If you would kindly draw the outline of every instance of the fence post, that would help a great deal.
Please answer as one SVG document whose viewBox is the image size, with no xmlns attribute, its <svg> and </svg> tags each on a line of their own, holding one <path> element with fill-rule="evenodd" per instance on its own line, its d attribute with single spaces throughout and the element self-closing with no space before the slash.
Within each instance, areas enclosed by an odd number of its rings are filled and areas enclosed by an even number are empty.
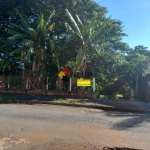
<svg viewBox="0 0 150 150">
<path fill-rule="evenodd" d="M 72 85 L 72 80 L 70 76 L 70 82 L 69 91 L 73 90 L 71 89 Z"/>
<path fill-rule="evenodd" d="M 27 77 L 26 84 L 26 91 L 28 88 L 28 79 Z"/>
<path fill-rule="evenodd" d="M 93 78 L 93 92 L 95 92 L 95 78 Z"/>
<path fill-rule="evenodd" d="M 48 78 L 47 76 L 46 88 L 47 91 L 48 89 Z"/>
<path fill-rule="evenodd" d="M 8 90 L 10 88 L 10 84 L 9 77 L 8 75 Z"/>
</svg>

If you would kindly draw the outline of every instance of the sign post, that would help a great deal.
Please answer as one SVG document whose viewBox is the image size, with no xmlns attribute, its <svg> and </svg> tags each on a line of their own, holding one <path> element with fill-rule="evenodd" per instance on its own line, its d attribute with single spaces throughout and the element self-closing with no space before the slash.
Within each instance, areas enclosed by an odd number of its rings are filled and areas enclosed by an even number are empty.
<svg viewBox="0 0 150 150">
<path fill-rule="evenodd" d="M 8 90 L 10 87 L 10 77 L 8 75 Z"/>
<path fill-rule="evenodd" d="M 48 89 L 48 76 L 47 78 L 46 89 L 47 91 Z"/>
<path fill-rule="evenodd" d="M 93 92 L 95 92 L 95 78 L 93 78 Z"/>
<path fill-rule="evenodd" d="M 28 90 L 28 79 L 27 77 L 26 84 L 26 90 Z"/>
</svg>

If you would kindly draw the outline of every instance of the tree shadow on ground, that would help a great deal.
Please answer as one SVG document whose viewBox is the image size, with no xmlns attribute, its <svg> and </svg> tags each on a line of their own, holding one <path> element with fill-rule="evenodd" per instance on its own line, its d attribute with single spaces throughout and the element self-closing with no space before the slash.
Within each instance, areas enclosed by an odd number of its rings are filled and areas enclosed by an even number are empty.
<svg viewBox="0 0 150 150">
<path fill-rule="evenodd" d="M 125 130 L 136 127 L 140 126 L 142 123 L 146 123 L 150 122 L 150 114 L 142 114 L 134 113 L 124 112 L 112 111 L 108 111 L 104 110 L 106 115 L 116 119 L 117 117 L 118 119 L 118 121 L 113 123 L 111 128 L 114 129 L 121 130 Z M 23 95 L 11 94 L 11 97 L 16 100 L 30 101 L 32 100 L 47 101 L 51 101 L 56 98 L 62 98 L 62 96 L 57 96 L 51 95 L 53 96 L 37 95 L 29 95 L 25 94 Z M 88 99 L 70 98 L 74 100 L 74 101 L 83 102 L 87 103 L 86 102 L 94 104 L 103 104 L 109 106 L 111 106 L 115 108 L 120 107 L 120 105 L 117 100 L 116 102 L 115 99 L 112 103 L 112 100 L 108 100 L 92 99 Z M 135 103 L 133 106 L 136 104 L 136 108 L 139 108 L 141 103 L 137 102 L 132 102 L 132 104 Z M 122 107 L 123 105 L 126 109 L 126 105 L 124 105 L 124 102 L 119 102 L 123 104 Z M 147 105 L 148 108 L 150 104 L 146 103 L 143 105 Z M 123 118 L 125 118 L 120 121 L 119 117 Z M 5 94 L 1 94 L 0 96 L 6 96 Z M 131 106 L 129 102 L 126 103 L 128 103 L 127 106 Z M 64 98 L 67 98 L 65 95 Z"/>
<path fill-rule="evenodd" d="M 97 98 L 93 99 L 81 99 L 80 101 L 91 103 L 96 104 L 100 104 L 109 106 L 117 108 L 122 108 L 127 109 L 125 108 L 134 109 L 149 109 L 150 111 L 150 103 L 148 102 L 135 101 L 129 100 L 120 100 L 104 99 Z"/>
<path fill-rule="evenodd" d="M 125 112 L 127 113 L 110 111 L 112 112 L 106 111 L 105 110 L 105 114 L 108 116 L 110 116 L 116 119 L 117 117 L 118 119 L 118 121 L 114 122 L 111 127 L 111 129 L 120 130 L 126 130 L 141 126 L 141 124 L 150 123 L 150 114 L 145 114 L 129 113 Z M 119 117 L 120 118 L 121 116 L 122 120 L 120 121 Z"/>
</svg>

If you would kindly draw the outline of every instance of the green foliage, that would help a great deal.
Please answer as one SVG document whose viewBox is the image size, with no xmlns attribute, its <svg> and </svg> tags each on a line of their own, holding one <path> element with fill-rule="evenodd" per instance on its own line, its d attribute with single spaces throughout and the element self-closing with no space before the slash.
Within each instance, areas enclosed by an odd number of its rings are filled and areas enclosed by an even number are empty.
<svg viewBox="0 0 150 150">
<path fill-rule="evenodd" d="M 17 89 L 23 88 L 22 87 L 22 78 L 19 76 L 14 76 L 10 75 L 12 76 L 5 76 L 4 78 L 4 82 L 3 80 L 5 87 L 8 87 L 8 83 L 10 87 L 10 88 Z"/>
<path fill-rule="evenodd" d="M 0 98 L 0 104 L 8 103 L 12 103 L 15 102 L 12 97 L 11 95 L 1 95 Z"/>
<path fill-rule="evenodd" d="M 60 103 L 65 101 L 67 99 L 63 98 L 59 98 L 57 99 L 55 98 L 51 101 L 53 102 Z"/>
<path fill-rule="evenodd" d="M 12 50 L 9 54 L 15 57 L 15 54 L 20 54 L 20 60 L 22 64 L 23 62 L 25 67 L 27 63 L 29 67 L 29 64 L 34 72 L 36 72 L 40 78 L 41 77 L 45 78 L 47 74 L 47 70 L 45 70 L 47 63 L 47 62 L 51 56 L 49 54 L 48 56 L 48 51 L 50 51 L 50 49 L 47 49 L 47 48 L 49 44 L 49 32 L 53 32 L 52 31 L 54 27 L 54 22 L 52 25 L 50 19 L 46 22 L 44 19 L 44 15 L 42 14 L 40 17 L 38 23 L 37 21 L 37 26 L 36 28 L 32 28 L 32 24 L 24 19 L 17 9 L 17 14 L 18 12 L 20 19 L 21 17 L 21 25 L 11 24 L 12 25 L 12 29 L 6 28 L 6 30 L 8 34 L 12 34 L 1 48 L 5 49 L 5 50 L 9 47 L 14 46 L 17 48 Z"/>
<path fill-rule="evenodd" d="M 84 104 L 85 102 L 72 101 L 68 104 L 80 105 L 79 106 L 85 105 Z"/>
<path fill-rule="evenodd" d="M 86 71 L 93 72 L 93 75 L 96 79 L 96 93 L 99 95 L 106 94 L 114 97 L 118 93 L 122 94 L 124 98 L 128 98 L 130 93 L 131 81 L 131 73 L 133 77 L 142 73 L 147 66 L 145 62 L 150 56 L 149 50 L 145 47 L 140 45 L 135 47 L 135 49 L 131 49 L 128 44 L 121 41 L 123 36 L 127 36 L 123 31 L 121 21 L 112 19 L 111 17 L 106 17 L 107 9 L 98 5 L 94 1 L 88 0 L 64 0 L 66 1 L 58 0 L 42 0 L 38 1 L 34 0 L 22 0 L 18 1 L 10 0 L 1 1 L 0 10 L 0 56 L 0 71 L 7 75 L 12 74 L 19 74 L 18 68 L 22 68 L 28 66 L 32 69 L 33 73 L 37 74 L 41 78 L 49 77 L 49 86 L 51 90 L 56 88 L 57 73 L 61 70 L 61 67 L 69 65 L 71 66 L 72 72 L 81 71 L 85 67 Z M 15 87 L 20 86 L 20 81 L 15 85 L 12 80 L 11 83 Z M 86 67 L 83 66 L 86 59 Z M 46 80 L 42 79 L 44 83 Z"/>
<path fill-rule="evenodd" d="M 82 106 L 85 102 L 76 101 L 72 100 L 68 100 L 65 98 L 56 98 L 58 99 L 54 98 L 52 101 L 52 102 L 57 103 L 71 104 Z"/>
</svg>

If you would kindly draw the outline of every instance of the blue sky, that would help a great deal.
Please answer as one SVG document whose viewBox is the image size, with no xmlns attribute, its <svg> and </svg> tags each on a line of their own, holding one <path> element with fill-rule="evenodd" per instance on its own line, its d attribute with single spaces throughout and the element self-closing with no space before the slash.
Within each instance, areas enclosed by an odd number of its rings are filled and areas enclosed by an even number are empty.
<svg viewBox="0 0 150 150">
<path fill-rule="evenodd" d="M 123 27 L 124 31 L 128 36 L 123 38 L 123 41 L 128 43 L 131 48 L 134 48 L 135 46 L 142 45 L 150 50 L 150 0 L 93 0 L 96 2 L 100 5 L 106 7 L 108 11 L 107 16 L 111 16 L 113 18 L 111 19 L 116 19 L 122 21 L 123 23 Z"/>
</svg>

